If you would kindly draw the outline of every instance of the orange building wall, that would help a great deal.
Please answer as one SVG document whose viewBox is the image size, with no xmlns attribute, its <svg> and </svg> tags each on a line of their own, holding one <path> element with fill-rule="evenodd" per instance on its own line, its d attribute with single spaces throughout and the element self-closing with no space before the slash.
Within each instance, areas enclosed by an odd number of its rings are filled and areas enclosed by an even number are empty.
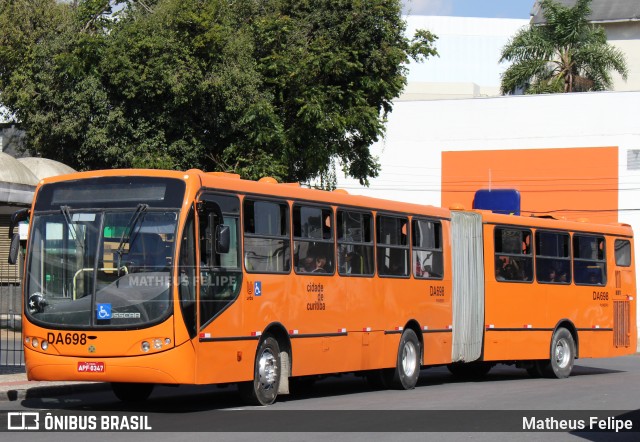
<svg viewBox="0 0 640 442">
<path fill-rule="evenodd" d="M 442 207 L 448 207 L 458 202 L 471 209 L 475 191 L 479 189 L 516 189 L 520 191 L 522 216 L 541 215 L 547 214 L 568 219 L 588 218 L 591 222 L 617 222 L 618 198 L 618 147 L 600 147 L 596 148 L 570 148 L 442 152 Z"/>
</svg>

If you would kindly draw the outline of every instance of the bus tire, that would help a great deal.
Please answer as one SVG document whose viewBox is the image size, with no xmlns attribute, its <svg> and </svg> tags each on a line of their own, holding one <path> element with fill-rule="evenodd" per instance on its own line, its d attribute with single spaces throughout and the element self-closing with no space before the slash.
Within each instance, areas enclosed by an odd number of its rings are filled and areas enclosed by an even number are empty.
<svg viewBox="0 0 640 442">
<path fill-rule="evenodd" d="M 111 387 L 113 392 L 118 399 L 123 402 L 133 403 L 138 402 L 145 402 L 151 394 L 154 388 L 154 384 L 146 383 L 130 383 L 112 382 Z"/>
<path fill-rule="evenodd" d="M 570 376 L 573 366 L 576 352 L 574 339 L 570 332 L 565 327 L 557 329 L 552 338 L 550 353 L 550 360 L 543 363 L 541 368 L 543 373 L 546 377 L 562 379 Z"/>
<path fill-rule="evenodd" d="M 254 366 L 254 381 L 244 382 L 239 385 L 239 389 L 244 401 L 251 405 L 269 405 L 275 402 L 278 392 L 280 380 L 281 362 L 279 345 L 275 338 L 268 336 L 262 340 L 257 351 Z"/>
<path fill-rule="evenodd" d="M 410 329 L 406 329 L 403 333 L 399 344 L 397 357 L 396 368 L 391 370 L 386 371 L 388 378 L 386 383 L 393 388 L 406 390 L 413 389 L 417 383 L 420 372 L 421 348 L 419 341 L 414 331 Z"/>
</svg>

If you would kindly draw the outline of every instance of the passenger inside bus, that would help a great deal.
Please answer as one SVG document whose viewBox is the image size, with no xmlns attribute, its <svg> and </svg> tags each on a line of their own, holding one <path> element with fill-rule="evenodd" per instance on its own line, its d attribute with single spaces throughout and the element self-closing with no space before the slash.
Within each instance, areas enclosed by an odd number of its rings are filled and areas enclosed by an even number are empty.
<svg viewBox="0 0 640 442">
<path fill-rule="evenodd" d="M 326 267 L 327 261 L 326 257 L 322 256 L 323 255 L 318 255 L 315 259 L 315 267 L 313 270 L 314 273 L 327 273 L 327 271 Z"/>
<path fill-rule="evenodd" d="M 496 275 L 496 279 L 499 281 L 530 281 L 531 277 L 522 262 L 516 258 L 502 256 L 504 257 L 496 257 L 495 269 Z"/>
</svg>

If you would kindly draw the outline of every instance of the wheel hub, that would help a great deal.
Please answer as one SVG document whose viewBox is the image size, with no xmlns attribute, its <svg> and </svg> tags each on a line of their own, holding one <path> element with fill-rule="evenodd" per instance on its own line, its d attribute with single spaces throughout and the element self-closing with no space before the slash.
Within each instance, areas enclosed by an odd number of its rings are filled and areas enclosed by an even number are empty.
<svg viewBox="0 0 640 442">
<path fill-rule="evenodd" d="M 414 373 L 416 369 L 417 361 L 417 352 L 415 346 L 410 342 L 404 346 L 402 354 L 402 368 L 404 373 L 407 377 L 411 377 Z"/>
<path fill-rule="evenodd" d="M 274 386 L 278 375 L 277 370 L 277 360 L 270 350 L 265 350 L 261 355 L 259 360 L 258 369 L 258 379 L 262 389 L 267 390 L 272 389 Z"/>
</svg>

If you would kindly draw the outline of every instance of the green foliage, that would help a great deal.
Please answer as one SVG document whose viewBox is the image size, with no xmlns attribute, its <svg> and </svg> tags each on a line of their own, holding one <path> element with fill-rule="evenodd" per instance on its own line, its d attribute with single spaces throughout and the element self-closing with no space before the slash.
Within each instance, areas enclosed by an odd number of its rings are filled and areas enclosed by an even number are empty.
<svg viewBox="0 0 640 442">
<path fill-rule="evenodd" d="M 596 91 L 610 89 L 612 85 L 611 71 L 617 71 L 625 80 L 627 76 L 626 62 L 623 53 L 607 43 L 606 35 L 603 28 L 589 23 L 590 6 L 591 0 L 578 0 L 573 7 L 567 7 L 553 0 L 542 0 L 540 4 L 546 21 L 545 25 L 532 25 L 518 32 L 502 50 L 501 62 L 507 61 L 512 63 L 502 75 L 501 90 L 503 94 L 512 93 L 520 88 L 531 94 L 565 92 Z"/>
<path fill-rule="evenodd" d="M 405 85 L 406 63 L 410 57 L 420 61 L 437 54 L 433 46 L 436 36 L 420 30 L 412 41 L 405 37 L 400 0 L 173 0 L 79 0 L 63 3 L 52 0 L 6 0 L 0 4 L 0 103 L 6 106 L 27 132 L 27 147 L 35 153 L 67 163 L 77 169 L 128 167 L 219 170 L 234 171 L 249 179 L 269 175 L 284 181 L 305 181 L 318 177 L 329 183 L 335 182 L 335 161 L 339 160 L 347 174 L 364 182 L 378 173 L 379 166 L 368 147 L 383 135 L 385 117 Z"/>
</svg>

